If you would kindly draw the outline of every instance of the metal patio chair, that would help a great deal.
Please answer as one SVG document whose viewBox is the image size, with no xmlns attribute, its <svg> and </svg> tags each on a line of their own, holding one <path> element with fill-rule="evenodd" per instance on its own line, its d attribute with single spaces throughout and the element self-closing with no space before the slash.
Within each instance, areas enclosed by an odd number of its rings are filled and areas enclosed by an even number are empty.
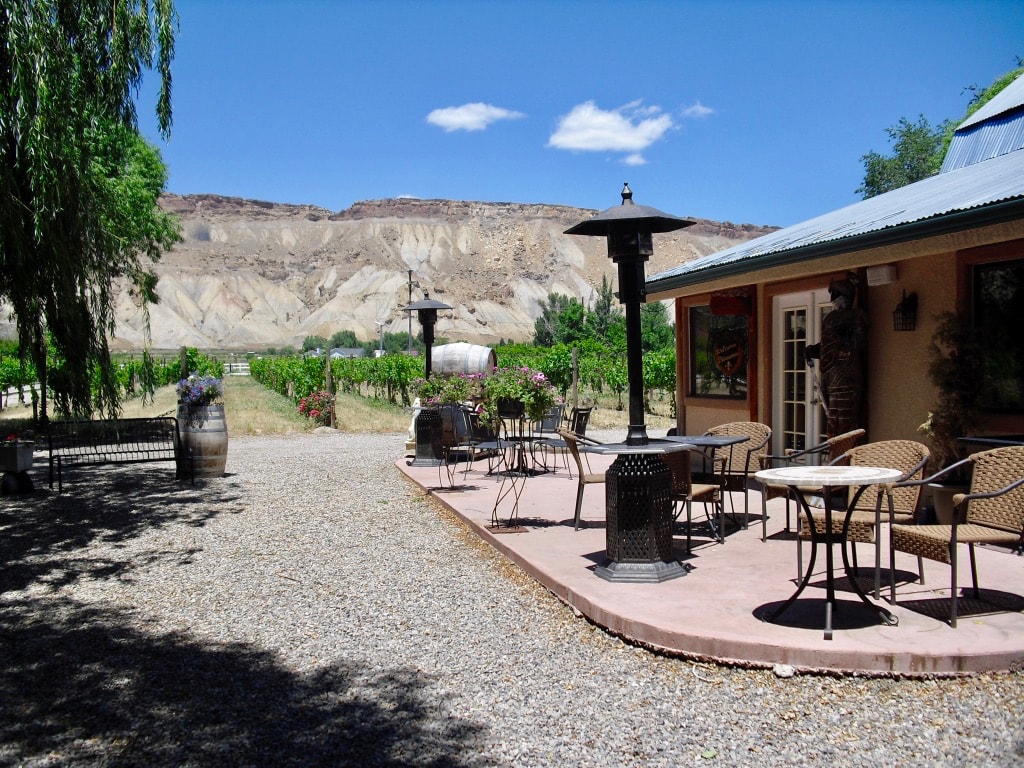
<svg viewBox="0 0 1024 768">
<path fill-rule="evenodd" d="M 662 454 L 662 459 L 672 472 L 671 492 L 670 496 L 674 507 L 674 519 L 678 519 L 684 506 L 686 510 L 687 539 L 686 552 L 690 552 L 692 548 L 692 503 L 696 501 L 704 504 L 706 515 L 713 534 L 720 544 L 724 542 L 724 504 L 721 484 L 709 483 L 694 483 L 692 479 L 690 450 L 679 450 Z M 707 511 L 709 503 L 717 513 L 719 523 L 716 527 L 713 514 Z"/>
</svg>

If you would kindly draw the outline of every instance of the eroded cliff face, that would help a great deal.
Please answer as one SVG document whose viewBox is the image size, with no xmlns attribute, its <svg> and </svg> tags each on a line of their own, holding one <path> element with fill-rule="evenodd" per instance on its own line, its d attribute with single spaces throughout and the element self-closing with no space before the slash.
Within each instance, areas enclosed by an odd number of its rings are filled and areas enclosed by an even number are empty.
<svg viewBox="0 0 1024 768">
<path fill-rule="evenodd" d="M 179 347 L 261 349 L 271 346 L 300 345 L 307 335 L 330 336 L 338 330 L 353 330 L 362 341 L 376 338 L 378 320 L 388 332 L 406 331 L 409 269 L 418 286 L 413 288 L 413 301 L 422 298 L 423 290 L 454 308 L 439 318 L 437 335 L 482 344 L 531 339 L 540 301 L 554 291 L 592 303 L 603 275 L 614 283 L 615 272 L 602 239 L 566 236 L 563 231 L 597 212 L 563 206 L 408 199 L 365 201 L 337 214 L 314 206 L 279 204 L 210 195 L 165 196 L 161 203 L 180 218 L 185 239 L 157 264 L 159 304 L 150 308 L 151 345 L 159 350 Z M 698 220 L 695 226 L 656 238 L 656 253 L 646 268 L 648 275 L 766 233 L 770 228 Z M 125 291 L 117 308 L 116 349 L 143 346 L 143 313 Z"/>
</svg>

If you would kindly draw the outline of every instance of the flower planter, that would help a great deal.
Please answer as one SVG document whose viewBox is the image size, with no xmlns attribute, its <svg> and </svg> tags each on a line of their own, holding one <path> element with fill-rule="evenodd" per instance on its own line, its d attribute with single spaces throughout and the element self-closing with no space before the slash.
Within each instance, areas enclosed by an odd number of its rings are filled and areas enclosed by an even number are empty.
<svg viewBox="0 0 1024 768">
<path fill-rule="evenodd" d="M 498 400 L 497 407 L 499 417 L 506 419 L 516 419 L 523 418 L 525 414 L 525 404 L 520 400 L 502 398 Z"/>
<path fill-rule="evenodd" d="M 0 472 L 20 472 L 30 469 L 33 463 L 34 449 L 34 442 L 19 442 L 0 443 Z"/>
<path fill-rule="evenodd" d="M 228 443 L 228 435 L 223 405 L 194 406 L 179 404 L 177 415 L 179 431 L 183 446 L 191 450 L 194 475 L 198 478 L 222 477 L 225 472 Z M 182 468 L 187 476 L 189 470 L 186 466 Z"/>
<path fill-rule="evenodd" d="M 931 482 L 928 486 L 930 490 L 937 523 L 943 525 L 952 525 L 954 513 L 953 496 L 959 493 L 967 493 L 969 489 L 967 485 L 945 485 Z M 966 508 L 961 513 L 958 523 L 965 522 Z"/>
</svg>

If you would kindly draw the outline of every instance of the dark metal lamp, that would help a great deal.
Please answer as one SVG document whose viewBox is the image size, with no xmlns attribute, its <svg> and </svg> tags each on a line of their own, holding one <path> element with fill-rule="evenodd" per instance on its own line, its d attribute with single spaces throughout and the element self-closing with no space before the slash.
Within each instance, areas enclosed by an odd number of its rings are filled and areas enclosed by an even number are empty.
<svg viewBox="0 0 1024 768">
<path fill-rule="evenodd" d="M 426 349 L 425 370 L 425 378 L 429 379 L 432 367 L 432 347 L 435 337 L 434 330 L 437 320 L 437 314 L 439 310 L 448 310 L 453 308 L 439 301 L 429 298 L 429 292 L 424 291 L 424 299 L 409 304 L 404 311 L 411 312 L 416 311 L 422 328 L 424 341 Z"/>
<path fill-rule="evenodd" d="M 673 216 L 647 206 L 636 205 L 634 201 L 627 182 L 621 192 L 622 202 L 567 230 L 566 234 L 607 237 L 608 255 L 618 266 L 619 300 L 625 306 L 629 400 L 629 425 L 626 441 L 627 445 L 644 445 L 648 442 L 643 406 L 642 342 L 640 305 L 646 301 L 645 271 L 644 264 L 653 253 L 653 233 L 666 233 L 694 225 L 694 221 Z"/>
</svg>

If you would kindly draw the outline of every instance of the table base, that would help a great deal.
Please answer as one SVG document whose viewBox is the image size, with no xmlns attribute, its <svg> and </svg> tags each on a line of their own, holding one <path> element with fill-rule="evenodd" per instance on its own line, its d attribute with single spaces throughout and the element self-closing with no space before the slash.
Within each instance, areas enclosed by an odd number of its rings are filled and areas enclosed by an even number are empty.
<svg viewBox="0 0 1024 768">
<path fill-rule="evenodd" d="M 825 510 L 824 531 L 819 535 L 810 506 L 798 488 L 795 489 L 798 503 L 807 516 L 812 546 L 807 568 L 794 594 L 780 607 L 766 616 L 766 621 L 773 621 L 783 614 L 797 599 L 807 586 L 813 573 L 819 544 L 825 544 L 826 564 L 826 597 L 824 639 L 833 640 L 833 613 L 836 607 L 833 544 L 840 544 L 842 551 L 842 560 L 845 574 L 854 592 L 865 605 L 876 611 L 884 623 L 893 626 L 898 625 L 898 618 L 886 609 L 871 602 L 859 585 L 856 576 L 851 572 L 846 545 L 849 516 L 846 517 L 841 535 L 837 540 L 832 537 L 832 496 L 830 487 L 822 488 Z M 849 508 L 855 507 L 863 487 L 850 499 Z"/>
</svg>

